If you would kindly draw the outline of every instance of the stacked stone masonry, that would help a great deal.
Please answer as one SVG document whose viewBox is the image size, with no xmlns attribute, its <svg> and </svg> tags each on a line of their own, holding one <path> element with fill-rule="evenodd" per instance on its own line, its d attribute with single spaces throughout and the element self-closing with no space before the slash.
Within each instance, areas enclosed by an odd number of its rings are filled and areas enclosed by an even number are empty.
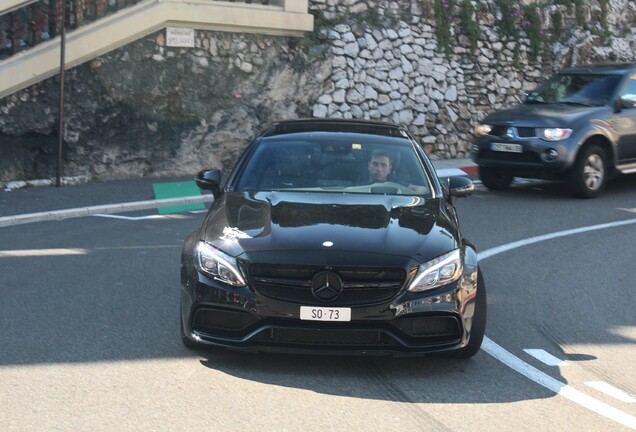
<svg viewBox="0 0 636 432">
<path fill-rule="evenodd" d="M 196 31 L 195 48 L 167 47 L 164 30 L 71 70 L 67 75 L 64 176 L 87 176 L 94 179 L 128 178 L 152 175 L 190 175 L 205 167 L 230 167 L 252 137 L 270 123 L 279 119 L 311 117 L 326 118 L 370 119 L 404 124 L 415 134 L 432 158 L 468 158 L 473 125 L 491 111 L 515 104 L 548 75 L 565 66 L 593 62 L 633 61 L 636 43 L 632 25 L 636 12 L 636 3 L 626 0 L 610 0 L 607 19 L 610 32 L 602 33 L 599 1 L 584 2 L 585 28 L 579 26 L 573 9 L 561 4 L 541 8 L 542 27 L 545 31 L 541 55 L 534 61 L 530 60 L 530 41 L 522 29 L 518 39 L 502 35 L 498 24 L 502 18 L 496 0 L 473 1 L 479 26 L 477 50 L 471 54 L 470 43 L 457 18 L 449 24 L 453 42 L 450 53 L 446 55 L 437 42 L 433 0 L 311 0 L 310 11 L 316 18 L 316 31 L 303 39 L 204 31 Z M 48 177 L 54 173 L 57 119 L 57 77 L 0 100 L 0 181 Z M 564 22 L 558 27 L 551 21 L 559 10 Z M 561 35 L 550 33 L 553 28 L 563 28 Z"/>
</svg>

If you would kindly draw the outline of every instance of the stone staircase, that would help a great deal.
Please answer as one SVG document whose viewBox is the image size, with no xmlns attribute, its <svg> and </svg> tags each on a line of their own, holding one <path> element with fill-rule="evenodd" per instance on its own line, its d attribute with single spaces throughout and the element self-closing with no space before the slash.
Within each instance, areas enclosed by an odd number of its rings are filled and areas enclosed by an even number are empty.
<svg viewBox="0 0 636 432">
<path fill-rule="evenodd" d="M 66 0 L 68 6 L 65 59 L 65 69 L 69 69 L 140 38 L 168 27 L 235 32 L 246 32 L 299 37 L 313 29 L 313 16 L 308 13 L 308 0 L 241 0 L 235 1 L 203 0 Z M 0 54 L 4 57 L 0 62 L 0 99 L 59 73 L 60 64 L 61 0 L 3 0 L 0 4 Z"/>
</svg>

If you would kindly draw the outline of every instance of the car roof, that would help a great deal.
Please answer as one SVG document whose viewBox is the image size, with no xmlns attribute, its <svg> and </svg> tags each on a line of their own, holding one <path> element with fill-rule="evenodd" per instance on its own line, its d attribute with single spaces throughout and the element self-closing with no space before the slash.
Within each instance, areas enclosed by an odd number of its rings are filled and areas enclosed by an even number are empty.
<svg viewBox="0 0 636 432">
<path fill-rule="evenodd" d="M 395 124 L 368 120 L 346 119 L 299 119 L 297 120 L 289 120 L 277 122 L 272 125 L 261 134 L 261 137 L 268 137 L 280 135 L 311 132 L 323 132 L 354 133 L 378 135 L 395 137 L 408 138 L 409 136 L 405 128 Z"/>
<path fill-rule="evenodd" d="M 600 64 L 581 65 L 574 67 L 570 67 L 563 70 L 559 73 L 566 74 L 601 74 L 616 75 L 618 74 L 623 75 L 636 70 L 636 63 L 604 63 Z"/>
</svg>

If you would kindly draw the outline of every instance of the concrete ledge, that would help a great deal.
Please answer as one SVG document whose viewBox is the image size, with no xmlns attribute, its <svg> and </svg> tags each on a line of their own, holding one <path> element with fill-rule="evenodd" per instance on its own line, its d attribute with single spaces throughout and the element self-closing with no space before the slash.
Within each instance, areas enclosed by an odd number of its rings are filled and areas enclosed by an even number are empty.
<svg viewBox="0 0 636 432">
<path fill-rule="evenodd" d="M 2 0 L 0 3 L 0 15 L 3 15 L 26 6 L 30 4 L 38 2 L 40 0 Z"/>
<path fill-rule="evenodd" d="M 313 15 L 307 13 L 307 7 L 304 8 L 305 13 L 298 13 L 294 7 L 289 11 L 286 7 L 252 4 L 221 2 L 211 2 L 204 0 L 179 1 L 175 0 L 146 0 L 73 31 L 68 34 L 66 40 L 66 60 L 65 69 L 69 69 L 168 26 L 178 26 L 199 29 L 235 32 L 247 32 L 300 37 L 306 32 L 313 30 Z M 60 41 L 59 37 L 12 56 L 0 63 L 0 99 L 29 86 L 58 74 L 60 65 Z M 307 5 L 307 0 L 287 0 L 285 4 L 292 1 Z"/>
</svg>

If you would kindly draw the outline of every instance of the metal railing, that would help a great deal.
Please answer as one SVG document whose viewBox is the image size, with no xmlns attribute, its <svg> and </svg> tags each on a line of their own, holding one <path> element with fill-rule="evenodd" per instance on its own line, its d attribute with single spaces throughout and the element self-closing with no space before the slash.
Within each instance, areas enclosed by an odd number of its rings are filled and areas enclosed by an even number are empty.
<svg viewBox="0 0 636 432">
<path fill-rule="evenodd" d="M 59 35 L 61 28 L 62 0 L 11 0 L 0 6 L 0 61 L 15 54 Z M 104 17 L 143 0 L 66 0 L 66 28 L 71 30 Z M 235 3 L 242 3 L 246 5 L 262 5 L 277 6 L 285 10 L 292 10 L 296 8 L 291 4 L 300 0 L 207 0 L 212 2 Z"/>
<path fill-rule="evenodd" d="M 62 16 L 62 0 L 37 0 L 31 3 L 10 11 L 0 16 L 0 60 L 16 53 L 34 46 L 42 42 L 58 36 L 61 30 Z M 137 3 L 142 0 L 66 0 L 66 14 L 65 21 L 67 29 L 73 29 L 94 21 L 126 7 Z"/>
<path fill-rule="evenodd" d="M 66 38 L 67 55 L 64 60 L 66 70 L 147 35 L 152 34 L 169 26 L 212 31 L 244 32 L 283 36 L 302 37 L 305 33 L 313 30 L 313 15 L 308 13 L 308 0 L 276 0 L 270 0 L 270 4 L 239 2 L 208 0 L 135 0 L 129 1 L 103 0 L 66 0 L 66 4 L 73 3 L 68 9 L 64 28 L 71 29 Z M 61 13 L 56 7 L 63 5 L 62 0 L 41 0 L 25 5 L 29 0 L 14 0 L 11 12 L 0 16 L 2 36 L 2 45 L 0 56 L 0 99 L 59 73 L 61 60 L 60 51 Z M 1 3 L 0 12 L 9 10 L 5 3 Z"/>
</svg>

